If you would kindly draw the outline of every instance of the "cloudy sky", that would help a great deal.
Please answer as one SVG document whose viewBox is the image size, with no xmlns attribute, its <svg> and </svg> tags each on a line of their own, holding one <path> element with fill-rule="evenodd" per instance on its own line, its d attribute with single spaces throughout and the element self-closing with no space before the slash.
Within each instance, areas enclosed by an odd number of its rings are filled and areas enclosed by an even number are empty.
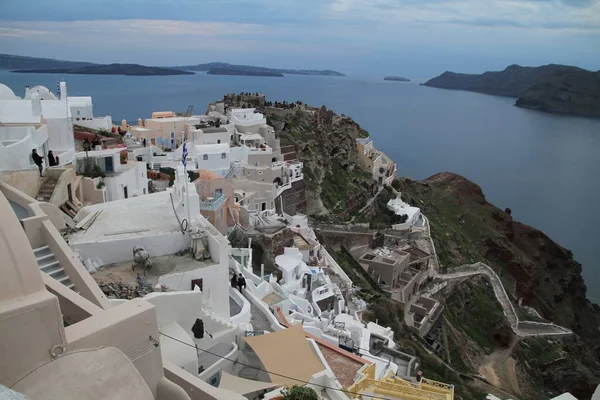
<svg viewBox="0 0 600 400">
<path fill-rule="evenodd" d="M 329 68 L 356 75 L 394 74 L 426 78 L 447 70 L 474 72 L 503 68 L 509 64 L 536 65 L 551 63 L 571 64 L 594 70 L 600 69 L 600 0 L 255 0 L 173 0 L 169 1 L 145 0 L 0 0 L 0 52 L 72 60 L 99 62 L 132 62 L 153 65 L 176 65 L 220 61 L 278 67 L 313 68 Z"/>
</svg>

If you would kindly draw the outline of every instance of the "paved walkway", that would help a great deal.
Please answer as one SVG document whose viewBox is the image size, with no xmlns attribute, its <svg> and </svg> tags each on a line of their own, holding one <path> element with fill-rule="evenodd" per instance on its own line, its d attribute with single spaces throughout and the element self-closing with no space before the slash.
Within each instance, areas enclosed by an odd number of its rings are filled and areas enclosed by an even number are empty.
<svg viewBox="0 0 600 400">
<path fill-rule="evenodd" d="M 231 296 L 229 297 L 230 311 L 230 316 L 232 317 L 239 314 L 241 311 L 241 307 L 235 302 Z"/>
<path fill-rule="evenodd" d="M 529 321 L 520 321 L 512 303 L 500 279 L 493 269 L 484 263 L 478 262 L 473 264 L 465 265 L 455 268 L 453 272 L 446 274 L 439 274 L 439 261 L 431 235 L 429 220 L 423 215 L 425 222 L 425 232 L 429 238 L 427 248 L 431 249 L 431 253 L 434 257 L 430 261 L 428 271 L 428 276 L 441 279 L 445 281 L 455 279 L 459 279 L 477 275 L 485 275 L 492 285 L 495 296 L 502 307 L 505 315 L 513 331 L 520 337 L 535 336 L 560 335 L 569 335 L 573 333 L 571 330 L 551 323 L 544 323 Z M 426 294 L 433 295 L 447 285 L 441 284 L 433 289 Z"/>
</svg>

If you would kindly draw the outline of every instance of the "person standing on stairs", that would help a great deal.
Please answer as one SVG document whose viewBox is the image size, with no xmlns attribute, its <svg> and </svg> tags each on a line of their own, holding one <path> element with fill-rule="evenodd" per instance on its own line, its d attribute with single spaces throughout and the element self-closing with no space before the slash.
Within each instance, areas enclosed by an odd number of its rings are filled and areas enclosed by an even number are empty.
<svg viewBox="0 0 600 400">
<path fill-rule="evenodd" d="M 50 167 L 57 166 L 58 164 L 58 157 L 55 157 L 51 149 L 48 153 L 48 163 Z"/>
<path fill-rule="evenodd" d="M 239 275 L 237 281 L 237 285 L 240 292 L 241 294 L 242 292 L 242 288 L 246 289 L 246 281 L 241 272 Z"/>
<path fill-rule="evenodd" d="M 33 149 L 32 152 L 32 158 L 34 162 L 38 167 L 40 173 L 40 177 L 43 177 L 43 158 L 38 154 L 36 149 Z"/>
</svg>

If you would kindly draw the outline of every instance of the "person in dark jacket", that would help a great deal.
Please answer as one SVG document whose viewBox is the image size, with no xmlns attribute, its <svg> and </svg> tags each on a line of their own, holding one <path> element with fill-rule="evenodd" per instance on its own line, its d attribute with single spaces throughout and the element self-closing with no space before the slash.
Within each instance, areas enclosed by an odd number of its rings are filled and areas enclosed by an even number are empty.
<svg viewBox="0 0 600 400">
<path fill-rule="evenodd" d="M 237 281 L 237 285 L 240 292 L 241 294 L 242 292 L 242 288 L 246 289 L 246 281 L 241 272 L 239 275 Z"/>
<path fill-rule="evenodd" d="M 91 144 L 92 144 L 93 147 L 91 148 L 94 150 L 96 150 L 96 146 L 100 146 L 101 145 L 101 141 L 97 134 L 95 134 Z"/>
<path fill-rule="evenodd" d="M 237 289 L 237 277 L 234 273 L 233 276 L 231 280 L 231 287 L 235 289 L 236 287 Z"/>
<path fill-rule="evenodd" d="M 36 149 L 33 149 L 32 152 L 32 158 L 34 162 L 38 167 L 40 174 L 40 176 L 43 176 L 42 171 L 43 173 L 43 166 L 42 166 L 44 159 L 38 154 Z"/>
<path fill-rule="evenodd" d="M 48 163 L 50 167 L 56 166 L 58 165 L 58 161 L 57 159 L 58 157 L 55 158 L 51 149 L 48 153 Z"/>
</svg>

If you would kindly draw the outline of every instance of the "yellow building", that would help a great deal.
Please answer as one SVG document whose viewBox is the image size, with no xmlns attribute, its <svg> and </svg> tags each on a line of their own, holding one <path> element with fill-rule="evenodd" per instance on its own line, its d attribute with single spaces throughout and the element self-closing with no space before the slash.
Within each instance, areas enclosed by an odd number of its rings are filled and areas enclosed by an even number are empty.
<svg viewBox="0 0 600 400">
<path fill-rule="evenodd" d="M 375 398 L 379 396 L 390 399 L 407 400 L 454 400 L 454 385 L 439 382 L 423 378 L 417 383 L 410 382 L 397 377 L 390 373 L 383 378 L 379 379 L 375 379 L 375 365 L 370 365 L 365 367 L 362 373 L 363 376 L 348 388 L 348 395 L 357 398 L 367 395 Z"/>
</svg>

